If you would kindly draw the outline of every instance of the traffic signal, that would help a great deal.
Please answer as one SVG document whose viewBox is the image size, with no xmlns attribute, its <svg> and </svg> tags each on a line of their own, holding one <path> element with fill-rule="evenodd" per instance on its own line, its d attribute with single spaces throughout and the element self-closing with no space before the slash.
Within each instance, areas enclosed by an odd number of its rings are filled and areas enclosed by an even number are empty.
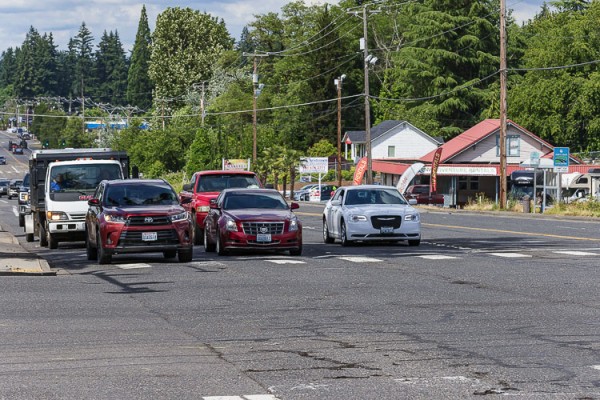
<svg viewBox="0 0 600 400">
<path fill-rule="evenodd" d="M 44 148 L 48 148 L 49 146 L 49 140 L 46 139 L 44 142 L 43 146 Z"/>
<path fill-rule="evenodd" d="M 65 148 L 66 146 L 66 141 L 64 138 L 61 142 L 61 147 Z"/>
</svg>

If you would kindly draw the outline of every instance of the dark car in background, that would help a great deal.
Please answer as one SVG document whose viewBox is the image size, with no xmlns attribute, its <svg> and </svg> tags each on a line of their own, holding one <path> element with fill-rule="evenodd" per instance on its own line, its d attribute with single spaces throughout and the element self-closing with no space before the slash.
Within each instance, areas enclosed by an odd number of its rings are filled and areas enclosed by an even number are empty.
<svg viewBox="0 0 600 400">
<path fill-rule="evenodd" d="M 204 234 L 204 245 L 207 252 L 215 251 L 220 255 L 226 255 L 231 250 L 274 250 L 289 251 L 290 255 L 299 256 L 302 252 L 302 224 L 292 210 L 299 208 L 298 203 L 292 202 L 290 206 L 280 193 L 273 189 L 226 189 L 219 195 L 217 199 L 211 200 L 209 213 L 205 219 Z"/>
<path fill-rule="evenodd" d="M 6 179 L 0 179 L 0 197 L 4 195 L 8 195 L 8 189 L 10 181 Z"/>
<path fill-rule="evenodd" d="M 173 258 L 177 255 L 179 262 L 190 262 L 193 257 L 193 238 L 192 225 L 189 213 L 181 206 L 178 196 L 170 184 L 163 180 L 128 179 L 103 181 L 97 187 L 93 198 L 88 201 L 89 207 L 86 217 L 86 251 L 88 260 L 97 259 L 99 264 L 109 264 L 114 254 L 162 252 L 165 258 Z"/>
<path fill-rule="evenodd" d="M 14 197 L 18 197 L 19 189 L 22 183 L 22 179 L 13 179 L 9 182 L 8 193 L 8 199 L 12 199 Z"/>
<path fill-rule="evenodd" d="M 6 160 L 5 156 L 0 156 L 0 165 L 6 165 Z"/>
<path fill-rule="evenodd" d="M 30 175 L 28 171 L 24 176 L 18 193 L 18 202 L 19 214 L 18 218 L 20 227 L 25 227 L 25 215 L 30 213 L 29 191 L 30 189 Z M 26 239 L 29 243 L 33 241 L 33 234 L 26 234 Z"/>
</svg>

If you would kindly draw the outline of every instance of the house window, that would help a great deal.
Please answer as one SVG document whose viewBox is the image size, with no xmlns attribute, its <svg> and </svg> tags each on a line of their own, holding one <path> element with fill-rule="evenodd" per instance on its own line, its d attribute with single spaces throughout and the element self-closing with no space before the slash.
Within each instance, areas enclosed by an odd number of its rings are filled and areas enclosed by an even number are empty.
<svg viewBox="0 0 600 400">
<path fill-rule="evenodd" d="M 520 135 L 507 135 L 506 140 L 506 157 L 520 157 Z M 496 144 L 497 156 L 500 156 L 500 145 L 499 147 L 500 138 L 498 134 L 496 137 Z"/>
<path fill-rule="evenodd" d="M 395 146 L 388 146 L 388 157 L 395 157 Z"/>
</svg>

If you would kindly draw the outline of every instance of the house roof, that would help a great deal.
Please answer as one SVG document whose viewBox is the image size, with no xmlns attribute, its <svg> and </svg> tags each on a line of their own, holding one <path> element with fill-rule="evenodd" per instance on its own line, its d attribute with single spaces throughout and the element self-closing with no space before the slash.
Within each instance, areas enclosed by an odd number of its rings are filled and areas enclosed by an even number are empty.
<svg viewBox="0 0 600 400">
<path fill-rule="evenodd" d="M 446 162 L 476 144 L 500 130 L 500 119 L 486 119 L 460 134 L 442 145 L 442 151 L 440 163 Z M 507 125 L 512 126 L 527 135 L 549 148 L 553 150 L 554 146 L 543 140 L 531 132 L 510 120 L 507 120 Z M 431 163 L 436 149 L 421 158 L 421 162 Z"/>
<path fill-rule="evenodd" d="M 415 131 L 431 139 L 439 144 L 443 143 L 443 139 L 438 137 L 432 137 L 427 134 L 406 121 L 394 120 L 386 120 L 372 127 L 371 130 L 371 141 L 373 141 L 391 130 L 401 125 L 408 125 Z M 342 140 L 343 143 L 349 138 L 354 143 L 366 143 L 366 130 L 360 131 L 346 131 Z"/>
</svg>

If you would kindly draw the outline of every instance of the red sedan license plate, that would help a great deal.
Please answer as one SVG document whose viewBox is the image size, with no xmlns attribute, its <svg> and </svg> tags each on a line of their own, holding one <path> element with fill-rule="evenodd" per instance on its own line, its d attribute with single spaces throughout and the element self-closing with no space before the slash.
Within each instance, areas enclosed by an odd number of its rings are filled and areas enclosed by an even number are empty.
<svg viewBox="0 0 600 400">
<path fill-rule="evenodd" d="M 257 234 L 257 239 L 256 237 L 257 242 L 271 242 L 272 238 L 271 239 L 271 234 Z"/>
<path fill-rule="evenodd" d="M 145 241 L 156 241 L 157 239 L 157 233 L 155 232 L 142 232 L 142 240 Z"/>
</svg>

